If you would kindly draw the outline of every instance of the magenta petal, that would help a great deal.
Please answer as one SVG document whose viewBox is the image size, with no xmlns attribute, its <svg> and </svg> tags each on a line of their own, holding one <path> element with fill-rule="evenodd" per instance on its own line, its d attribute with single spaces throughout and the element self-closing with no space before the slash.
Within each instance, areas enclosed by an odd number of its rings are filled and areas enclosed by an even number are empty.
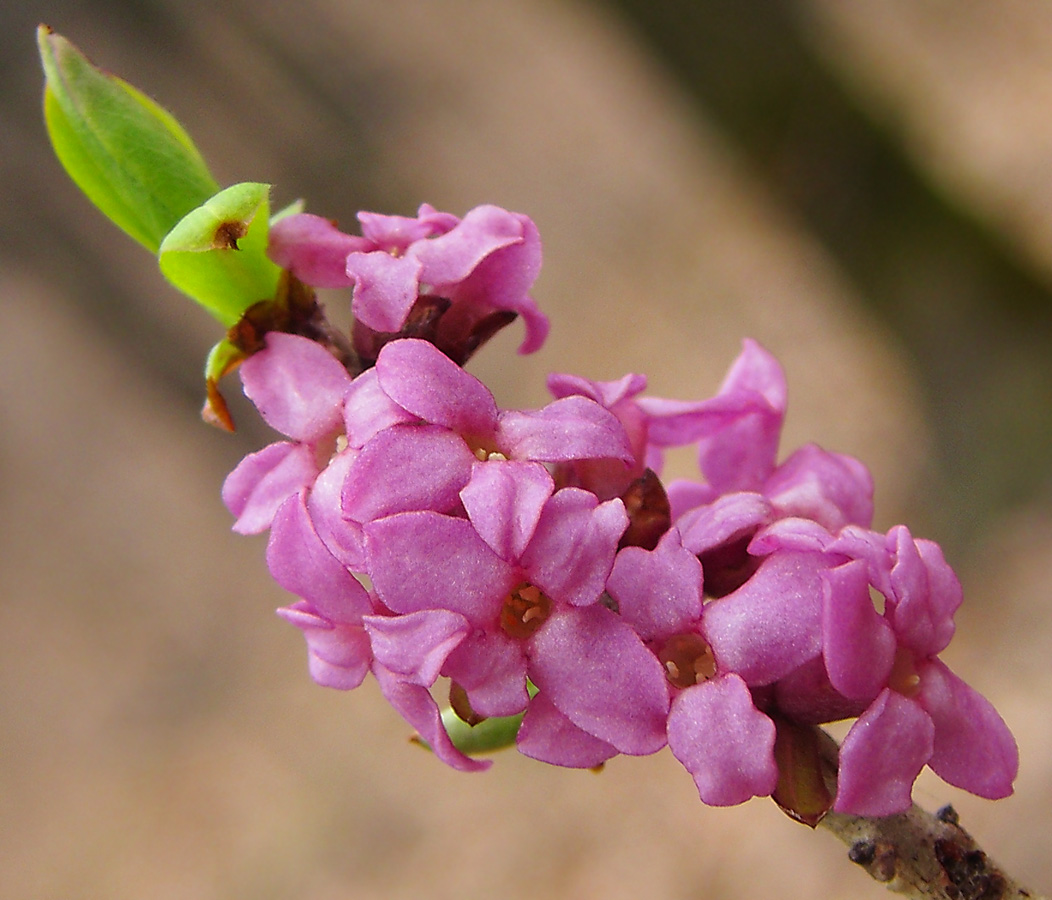
<svg viewBox="0 0 1052 900">
<path fill-rule="evenodd" d="M 357 214 L 363 236 L 377 246 L 385 250 L 401 253 L 414 243 L 447 232 L 457 225 L 459 219 L 452 214 L 439 212 L 427 204 L 421 204 L 417 217 L 409 217 L 376 213 L 363 211 Z"/>
<path fill-rule="evenodd" d="M 343 690 L 351 690 L 361 684 L 369 670 L 372 658 L 368 636 L 361 626 L 334 623 L 316 614 L 308 603 L 301 601 L 291 606 L 277 610 L 278 614 L 303 632 L 308 648 L 309 671 L 314 681 L 322 686 Z"/>
<path fill-rule="evenodd" d="M 446 659 L 470 631 L 470 625 L 463 616 L 443 609 L 432 609 L 396 616 L 367 616 L 362 619 L 377 662 L 404 680 L 427 687 L 433 685 Z"/>
<path fill-rule="evenodd" d="M 930 717 L 919 704 L 889 689 L 885 689 L 865 713 L 856 720 L 844 740 L 839 753 L 838 791 L 833 809 L 839 812 L 863 816 L 884 816 L 903 812 L 910 807 L 912 785 L 932 753 L 935 728 Z"/>
<path fill-rule="evenodd" d="M 512 639 L 499 630 L 489 631 L 478 629 L 470 634 L 450 655 L 442 672 L 467 691 L 472 711 L 482 716 L 507 716 L 521 713 L 528 703 L 526 663 L 521 642 Z"/>
<path fill-rule="evenodd" d="M 361 616 L 372 611 L 369 596 L 362 584 L 330 553 L 313 528 L 302 495 L 294 495 L 285 501 L 275 516 L 267 548 L 267 564 L 275 580 L 285 589 L 307 600 L 321 614 L 338 623 L 360 624 Z"/>
<path fill-rule="evenodd" d="M 868 568 L 864 561 L 856 560 L 823 572 L 823 652 L 826 666 L 832 686 L 849 699 L 868 699 L 875 697 L 884 685 L 891 670 L 896 648 L 895 636 L 887 622 L 876 612 L 869 594 Z"/>
<path fill-rule="evenodd" d="M 628 625 L 603 606 L 592 606 L 555 612 L 528 644 L 530 678 L 558 709 L 578 727 L 629 755 L 644 755 L 655 752 L 665 745 L 665 724 L 669 703 L 667 679 L 658 659 L 648 651 Z"/>
<path fill-rule="evenodd" d="M 852 457 L 828 452 L 810 443 L 797 450 L 771 474 L 763 486 L 763 492 L 783 516 L 796 516 L 814 520 L 834 532 L 848 524 L 870 527 L 873 514 L 873 481 L 868 469 L 859 461 Z"/>
<path fill-rule="evenodd" d="M 405 323 L 410 310 L 417 299 L 419 291 L 420 263 L 411 257 L 397 257 L 382 251 L 349 253 L 346 260 L 347 276 L 354 281 L 352 308 L 355 319 L 374 330 L 382 332 L 398 332 Z"/>
<path fill-rule="evenodd" d="M 549 764 L 577 768 L 594 768 L 617 754 L 616 748 L 578 728 L 567 718 L 541 693 L 531 700 L 517 737 L 517 748 L 523 755 Z"/>
<path fill-rule="evenodd" d="M 407 613 L 425 609 L 443 608 L 460 613 L 478 627 L 491 627 L 496 622 L 504 598 L 520 579 L 519 571 L 496 556 L 477 534 L 469 521 L 424 511 L 400 514 L 372 522 L 365 526 L 370 573 L 376 590 L 384 604 L 396 612 Z"/>
<path fill-rule="evenodd" d="M 672 529 L 664 535 L 653 552 L 639 547 L 626 547 L 619 552 L 607 583 L 607 590 L 617 603 L 620 614 L 643 640 L 675 634 L 686 630 L 700 618 L 702 607 L 702 567 L 696 556 L 682 546 L 677 529 Z"/>
<path fill-rule="evenodd" d="M 616 416 L 598 404 L 584 397 L 574 396 L 557 400 L 541 409 L 532 411 L 505 411 L 500 414 L 497 432 L 497 445 L 508 457 L 554 462 L 588 459 L 618 459 L 630 464 L 634 458 L 625 430 Z"/>
<path fill-rule="evenodd" d="M 906 526 L 897 526 L 888 533 L 888 545 L 894 547 L 895 563 L 891 571 L 891 582 L 896 601 L 890 614 L 899 642 L 923 656 L 933 656 L 947 646 L 955 630 L 953 615 L 962 602 L 962 588 L 955 575 L 946 562 L 938 546 L 929 541 L 914 541 Z"/>
<path fill-rule="evenodd" d="M 819 554 L 799 553 L 778 553 L 766 558 L 752 577 L 738 590 L 707 605 L 703 615 L 703 630 L 712 648 L 721 671 L 739 673 L 750 686 L 770 684 L 822 652 L 821 641 L 822 571 L 827 566 Z"/>
<path fill-rule="evenodd" d="M 834 542 L 834 537 L 825 527 L 810 519 L 794 518 L 780 518 L 758 531 L 749 542 L 748 551 L 751 555 L 764 556 L 779 551 L 800 551 L 820 553 L 826 552 Z"/>
<path fill-rule="evenodd" d="M 312 214 L 294 214 L 283 218 L 271 226 L 269 235 L 268 256 L 282 268 L 290 269 L 299 280 L 318 287 L 337 288 L 350 285 L 351 281 L 346 272 L 346 260 L 349 253 L 373 248 L 371 242 L 363 238 L 342 233 L 328 220 Z"/>
<path fill-rule="evenodd" d="M 471 275 L 486 258 L 495 252 L 523 240 L 523 223 L 517 215 L 495 206 L 488 205 L 474 208 L 467 213 L 457 226 L 446 233 L 426 242 L 415 244 L 412 252 L 422 265 L 422 280 L 442 296 L 442 287 L 460 284 Z"/>
<path fill-rule="evenodd" d="M 742 803 L 754 796 L 767 796 L 775 790 L 779 773 L 774 759 L 775 727 L 771 719 L 755 709 L 749 689 L 740 678 L 732 674 L 700 683 L 683 691 L 673 701 L 668 720 L 668 740 L 670 749 L 692 776 L 704 803 L 715 806 L 728 806 Z"/>
<path fill-rule="evenodd" d="M 384 392 L 404 409 L 429 423 L 443 426 L 464 435 L 491 439 L 497 420 L 497 409 L 491 393 L 481 382 L 452 361 L 431 343 L 415 339 L 404 339 L 390 342 L 381 350 L 376 363 L 377 378 Z"/>
<path fill-rule="evenodd" d="M 381 430 L 396 424 L 404 424 L 418 421 L 417 417 L 407 411 L 392 400 L 380 387 L 375 367 L 356 377 L 345 397 L 344 406 L 344 419 L 348 445 L 359 449 Z"/>
<path fill-rule="evenodd" d="M 253 402 L 266 422 L 280 432 L 299 441 L 312 442 L 338 429 L 342 423 L 343 399 L 352 381 L 345 368 L 319 344 L 304 337 L 272 331 L 266 338 L 266 347 L 244 361 L 239 370 L 245 393 Z"/>
<path fill-rule="evenodd" d="M 361 524 L 347 519 L 342 515 L 342 495 L 347 473 L 357 454 L 354 450 L 346 449 L 336 455 L 316 479 L 307 499 L 307 509 L 318 536 L 336 559 L 346 567 L 356 571 L 364 571 L 366 564 L 363 533 Z"/>
<path fill-rule="evenodd" d="M 921 691 L 919 699 L 933 720 L 935 729 L 934 748 L 929 764 L 934 771 L 947 782 L 988 799 L 1000 799 L 1013 793 L 1013 783 L 1018 771 L 1018 750 L 1014 739 L 1007 726 L 988 700 L 960 679 L 938 660 L 933 660 L 921 669 Z"/>
<path fill-rule="evenodd" d="M 618 543 L 629 522 L 622 501 L 616 499 L 599 504 L 594 494 L 577 488 L 565 488 L 552 495 L 541 514 L 535 533 L 521 560 L 531 582 L 542 589 L 549 597 L 574 605 L 583 605 L 595 602 L 603 591 L 612 566 Z"/>
<path fill-rule="evenodd" d="M 227 507 L 237 517 L 232 529 L 239 534 L 258 534 L 268 529 L 278 508 L 291 495 L 310 485 L 318 474 L 313 453 L 307 446 L 285 442 L 277 442 L 245 457 L 227 477 L 222 488 L 222 498 Z"/>
<path fill-rule="evenodd" d="M 475 772 L 487 769 L 491 764 L 491 760 L 476 760 L 465 755 L 454 747 L 443 725 L 437 704 L 426 687 L 403 680 L 380 665 L 374 665 L 373 672 L 384 696 L 394 709 L 412 726 L 440 760 L 452 767 L 461 771 Z"/>
<path fill-rule="evenodd" d="M 366 444 L 349 467 L 343 490 L 343 514 L 360 523 L 400 512 L 427 509 L 443 512 L 451 511 L 459 505 L 459 491 L 468 483 L 476 458 L 458 435 L 436 426 L 422 425 L 396 425 L 382 431 Z"/>
<path fill-rule="evenodd" d="M 475 463 L 470 482 L 459 493 L 469 517 L 479 534 L 498 555 L 510 562 L 519 559 L 534 534 L 543 508 L 554 489 L 554 482 L 545 468 L 540 463 L 505 460 Z"/>
<path fill-rule="evenodd" d="M 708 505 L 691 510 L 683 515 L 676 524 L 682 535 L 683 546 L 698 555 L 718 547 L 729 544 L 754 532 L 769 519 L 772 509 L 767 500 L 759 494 L 752 492 L 738 492 L 722 496 Z"/>
</svg>

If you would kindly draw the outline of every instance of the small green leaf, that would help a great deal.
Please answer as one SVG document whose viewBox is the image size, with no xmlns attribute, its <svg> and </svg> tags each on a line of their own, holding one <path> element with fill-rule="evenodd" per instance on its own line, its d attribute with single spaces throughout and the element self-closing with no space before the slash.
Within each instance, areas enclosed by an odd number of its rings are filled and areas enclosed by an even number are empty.
<svg viewBox="0 0 1052 900">
<path fill-rule="evenodd" d="M 159 263 L 162 272 L 171 283 L 197 301 L 225 326 L 232 327 L 249 307 L 260 301 L 274 298 L 281 271 L 266 255 L 269 226 L 269 184 L 243 183 L 226 188 L 186 215 L 166 236 L 160 246 Z"/>
<path fill-rule="evenodd" d="M 44 104 L 45 119 L 52 145 L 65 170 L 101 212 L 151 252 L 156 252 L 165 235 L 184 215 L 219 190 L 190 137 L 170 114 L 151 99 L 121 79 L 97 69 L 71 42 L 42 25 L 38 30 L 38 43 L 46 80 Z"/>
</svg>

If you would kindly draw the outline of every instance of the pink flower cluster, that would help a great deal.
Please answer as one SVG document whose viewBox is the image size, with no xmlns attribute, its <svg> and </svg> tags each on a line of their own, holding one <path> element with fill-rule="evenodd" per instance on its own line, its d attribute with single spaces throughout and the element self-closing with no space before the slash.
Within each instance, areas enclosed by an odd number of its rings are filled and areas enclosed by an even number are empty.
<svg viewBox="0 0 1052 900">
<path fill-rule="evenodd" d="M 287 437 L 242 460 L 223 486 L 239 533 L 269 532 L 267 563 L 277 582 L 300 599 L 279 613 L 305 635 L 313 678 L 322 685 L 353 689 L 372 671 L 388 701 L 448 765 L 470 771 L 489 765 L 456 749 L 445 731 L 434 692 L 438 678 L 449 679 L 455 709 L 469 721 L 524 714 L 516 746 L 529 757 L 562 766 L 593 767 L 618 754 L 647 755 L 668 745 L 709 805 L 731 805 L 776 791 L 780 774 L 774 747 L 782 729 L 856 718 L 840 750 L 835 810 L 866 815 L 892 814 L 909 806 L 912 783 L 926 764 L 952 784 L 991 799 L 1010 794 L 1017 767 L 1016 743 L 992 706 L 937 659 L 951 638 L 962 589 L 938 547 L 898 525 L 885 534 L 872 531 L 872 482 L 860 461 L 810 445 L 776 461 L 787 396 L 783 372 L 769 352 L 748 340 L 714 397 L 692 403 L 649 398 L 640 374 L 604 383 L 561 374 L 549 378 L 554 401 L 538 410 L 504 410 L 462 363 L 488 336 L 518 316 L 527 324 L 523 353 L 541 346 L 548 323 L 527 294 L 540 266 L 540 242 L 529 218 L 484 206 L 459 219 L 424 206 L 416 219 L 361 214 L 363 237 L 347 236 L 316 216 L 292 216 L 274 226 L 271 256 L 307 284 L 353 287 L 354 343 L 367 368 L 354 376 L 321 346 L 303 337 L 276 333 L 240 367 L 244 390 L 268 423 Z M 663 448 L 685 445 L 697 449 L 701 479 L 664 485 L 659 478 Z"/>
</svg>

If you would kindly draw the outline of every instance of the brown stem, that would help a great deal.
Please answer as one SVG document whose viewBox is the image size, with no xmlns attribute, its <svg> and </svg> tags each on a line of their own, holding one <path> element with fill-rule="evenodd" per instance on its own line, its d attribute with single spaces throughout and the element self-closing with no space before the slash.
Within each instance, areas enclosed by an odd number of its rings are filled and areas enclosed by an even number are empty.
<svg viewBox="0 0 1052 900">
<path fill-rule="evenodd" d="M 916 898 L 936 900 L 1043 900 L 1047 898 L 1021 886 L 992 861 L 960 825 L 955 811 L 948 805 L 932 815 L 914 804 L 906 813 L 878 818 L 869 818 L 830 812 L 819 823 L 847 845 L 849 859 L 862 867 L 876 880 L 883 883 L 891 890 Z M 822 755 L 836 754 L 836 743 L 826 735 Z"/>
</svg>

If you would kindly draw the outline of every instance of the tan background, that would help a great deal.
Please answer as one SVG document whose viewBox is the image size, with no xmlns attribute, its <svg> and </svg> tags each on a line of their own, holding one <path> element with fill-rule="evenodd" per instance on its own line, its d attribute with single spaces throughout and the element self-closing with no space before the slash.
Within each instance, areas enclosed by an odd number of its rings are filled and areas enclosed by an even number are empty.
<svg viewBox="0 0 1052 900">
<path fill-rule="evenodd" d="M 507 753 L 483 776 L 456 775 L 406 742 L 406 729 L 370 685 L 348 695 L 319 689 L 307 679 L 301 637 L 271 612 L 289 599 L 265 577 L 262 540 L 234 537 L 217 494 L 226 470 L 268 437 L 242 406 L 237 438 L 209 430 L 197 421 L 200 364 L 217 328 L 162 283 L 150 258 L 91 212 L 60 171 L 43 139 L 32 28 L 44 20 L 172 109 L 197 138 L 221 181 L 273 180 L 278 202 L 307 196 L 311 209 L 351 225 L 356 208 L 409 213 L 423 200 L 455 213 L 489 201 L 533 215 L 545 241 L 545 267 L 535 295 L 554 320 L 552 340 L 536 358 L 515 358 L 516 326 L 471 364 L 506 406 L 544 403 L 543 374 L 554 369 L 604 378 L 645 370 L 655 393 L 691 399 L 712 392 L 746 334 L 771 346 L 788 368 L 791 408 L 784 449 L 808 440 L 861 456 L 877 474 L 879 527 L 905 519 L 946 544 L 967 588 L 950 664 L 994 701 L 1018 735 L 1023 761 L 1016 797 L 993 805 L 923 778 L 916 799 L 931 808 L 951 801 L 991 852 L 1037 889 L 1052 889 L 1052 672 L 1052 531 L 1044 437 L 1049 431 L 1047 316 L 995 333 L 997 310 L 968 311 L 948 334 L 941 376 L 951 388 L 984 372 L 959 333 L 988 329 L 997 379 L 981 379 L 976 415 L 1014 414 L 1011 442 L 994 419 L 969 419 L 967 453 L 945 438 L 925 355 L 897 323 L 927 314 L 938 336 L 945 305 L 888 318 L 864 281 L 774 183 L 740 136 L 710 112 L 673 68 L 613 7 L 583 1 L 445 2 L 68 2 L 0 11 L 0 185 L 0 367 L 0 895 L 18 900 L 155 898 L 654 897 L 882 897 L 829 838 L 789 822 L 767 801 L 728 810 L 705 809 L 671 756 L 614 760 L 601 775 L 551 769 Z M 997 252 L 1046 299 L 1052 276 L 1051 12 L 1042 3 L 806 0 L 791 7 L 796 41 L 867 115 L 924 185 L 983 226 Z M 1005 471 L 1027 474 L 1011 498 L 968 505 Z M 947 455 L 958 461 L 951 503 L 940 502 Z M 969 272 L 968 254 L 947 252 L 940 262 L 949 273 Z M 924 305 L 926 278 L 910 286 Z"/>
</svg>

